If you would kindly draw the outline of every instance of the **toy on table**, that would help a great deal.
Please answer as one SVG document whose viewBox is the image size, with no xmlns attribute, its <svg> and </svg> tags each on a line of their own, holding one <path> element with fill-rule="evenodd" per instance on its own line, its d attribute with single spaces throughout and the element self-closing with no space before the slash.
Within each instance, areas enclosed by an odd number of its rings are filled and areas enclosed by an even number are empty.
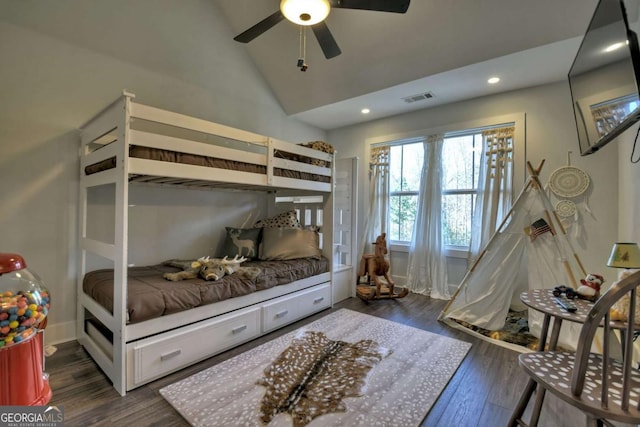
<svg viewBox="0 0 640 427">
<path fill-rule="evenodd" d="M 570 287 L 563 285 L 559 285 L 561 286 L 557 286 L 552 290 L 552 294 L 556 297 L 560 297 L 564 293 L 568 299 L 574 299 L 578 295 L 574 289 Z"/>
<path fill-rule="evenodd" d="M 600 291 L 601 287 L 604 282 L 603 276 L 599 274 L 595 274 L 589 273 L 585 278 L 580 280 L 581 285 L 577 289 L 578 296 L 582 299 L 588 300 L 593 302 L 600 297 Z"/>
</svg>

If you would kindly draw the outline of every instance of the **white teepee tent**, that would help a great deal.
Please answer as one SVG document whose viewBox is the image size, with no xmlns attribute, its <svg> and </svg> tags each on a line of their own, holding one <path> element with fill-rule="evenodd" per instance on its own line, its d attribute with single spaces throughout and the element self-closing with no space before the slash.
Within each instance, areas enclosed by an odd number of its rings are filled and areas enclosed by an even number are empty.
<svg viewBox="0 0 640 427">
<path fill-rule="evenodd" d="M 575 253 L 538 177 L 544 161 L 536 170 L 528 163 L 530 177 L 505 219 L 463 279 L 455 294 L 440 315 L 439 320 L 471 333 L 475 332 L 460 325 L 455 319 L 489 330 L 498 330 L 503 328 L 509 309 L 521 310 L 525 308 L 519 298 L 521 293 L 530 289 L 552 288 L 558 285 L 566 285 L 576 289 L 580 279 L 586 275 L 583 266 Z M 574 348 L 581 325 L 564 322 L 558 345 Z M 529 327 L 532 334 L 539 336 L 543 315 L 529 309 Z M 499 344 L 519 350 L 523 348 L 500 341 Z M 544 228 L 535 227 L 543 224 Z"/>
</svg>

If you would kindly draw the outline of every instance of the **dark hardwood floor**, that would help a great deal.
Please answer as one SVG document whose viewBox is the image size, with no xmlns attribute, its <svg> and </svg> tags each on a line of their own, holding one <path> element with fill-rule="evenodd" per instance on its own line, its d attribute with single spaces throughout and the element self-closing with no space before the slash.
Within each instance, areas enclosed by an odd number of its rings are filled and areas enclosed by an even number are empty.
<svg viewBox="0 0 640 427">
<path fill-rule="evenodd" d="M 49 404 L 63 406 L 66 426 L 188 426 L 184 419 L 158 394 L 160 388 L 187 377 L 312 321 L 334 310 L 346 308 L 473 343 L 471 350 L 421 425 L 447 427 L 470 426 L 505 426 L 528 378 L 518 366 L 516 352 L 491 344 L 439 323 L 436 319 L 446 302 L 410 293 L 406 298 L 395 300 L 383 300 L 366 303 L 354 297 L 337 304 L 332 308 L 204 361 L 134 390 L 122 397 L 114 390 L 106 377 L 80 345 L 75 341 L 57 345 L 57 352 L 46 359 L 46 370 L 50 375 L 50 383 L 54 396 Z M 583 426 L 586 418 L 580 411 L 547 394 L 539 426 Z"/>
</svg>

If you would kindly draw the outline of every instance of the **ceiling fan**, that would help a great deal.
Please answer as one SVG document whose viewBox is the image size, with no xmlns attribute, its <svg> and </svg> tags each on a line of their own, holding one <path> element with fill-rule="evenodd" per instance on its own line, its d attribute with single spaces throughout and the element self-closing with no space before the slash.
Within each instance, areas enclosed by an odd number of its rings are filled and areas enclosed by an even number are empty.
<svg viewBox="0 0 640 427">
<path fill-rule="evenodd" d="M 305 27 L 310 26 L 326 58 L 330 59 L 341 54 L 341 51 L 328 27 L 324 21 L 332 8 L 353 9 L 399 13 L 405 13 L 409 6 L 410 0 L 281 0 L 280 9 L 274 13 L 235 37 L 234 40 L 244 43 L 248 43 L 274 26 L 284 19 Z"/>
</svg>

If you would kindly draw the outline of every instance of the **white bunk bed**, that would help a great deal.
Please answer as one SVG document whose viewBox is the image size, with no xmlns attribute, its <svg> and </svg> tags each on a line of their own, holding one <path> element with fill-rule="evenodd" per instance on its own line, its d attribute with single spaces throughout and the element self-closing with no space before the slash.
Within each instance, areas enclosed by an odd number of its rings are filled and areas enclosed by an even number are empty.
<svg viewBox="0 0 640 427">
<path fill-rule="evenodd" d="M 79 264 L 77 295 L 77 339 L 109 378 L 120 394 L 259 336 L 332 305 L 332 269 L 333 179 L 334 155 L 199 119 L 137 103 L 132 93 L 125 94 L 87 123 L 81 130 Z M 312 200 L 311 204 L 303 207 L 301 220 L 322 225 L 322 253 L 329 261 L 328 272 L 245 295 L 136 323 L 129 323 L 127 317 L 127 275 L 128 271 L 129 187 L 138 183 L 205 188 L 243 189 L 273 193 L 268 209 L 275 214 L 281 209 L 275 199 L 293 202 Z M 88 190 L 103 185 L 115 186 L 113 243 L 87 236 L 88 204 Z M 133 146 L 248 163 L 257 166 L 261 172 L 247 172 L 132 157 L 131 150 Z M 113 307 L 110 311 L 83 292 L 83 279 L 89 268 L 87 258 L 96 255 L 113 262 Z M 300 179 L 279 171 L 298 171 L 322 180 Z M 112 162 L 111 166 L 103 170 L 89 170 L 96 164 Z M 290 154 L 289 159 L 279 158 L 282 152 Z M 93 321 L 101 326 L 97 330 Z"/>
</svg>

